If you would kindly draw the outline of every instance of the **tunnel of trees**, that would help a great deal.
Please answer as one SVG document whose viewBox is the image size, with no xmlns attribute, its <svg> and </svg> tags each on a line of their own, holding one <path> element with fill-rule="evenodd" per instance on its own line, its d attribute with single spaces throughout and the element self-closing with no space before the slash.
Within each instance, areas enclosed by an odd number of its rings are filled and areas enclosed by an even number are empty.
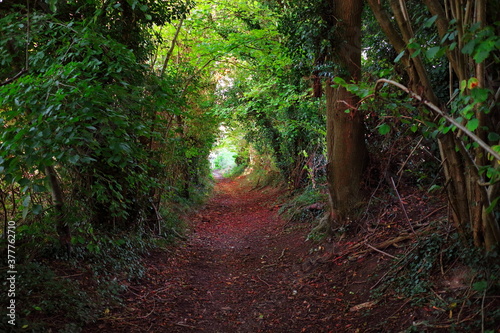
<svg viewBox="0 0 500 333">
<path fill-rule="evenodd" d="M 499 268 L 496 255 L 500 238 L 499 180 L 500 144 L 500 3 L 492 0 L 424 0 L 420 1 L 372 0 L 263 0 L 259 1 L 123 0 L 0 0 L 0 213 L 2 217 L 2 254 L 7 259 L 11 221 L 15 221 L 16 265 L 45 288 L 51 288 L 51 271 L 42 258 L 92 263 L 94 267 L 114 267 L 140 276 L 142 268 L 137 261 L 143 251 L 183 236 L 179 215 L 202 202 L 210 192 L 214 167 L 232 173 L 251 169 L 257 182 L 283 184 L 292 192 L 324 193 L 325 207 L 311 227 L 313 234 L 335 237 L 344 232 L 362 232 L 376 191 L 381 187 L 394 191 L 400 186 L 416 188 L 430 197 L 442 197 L 447 204 L 446 223 L 438 220 L 436 228 L 451 225 L 457 241 L 474 254 L 479 265 Z"/>
</svg>

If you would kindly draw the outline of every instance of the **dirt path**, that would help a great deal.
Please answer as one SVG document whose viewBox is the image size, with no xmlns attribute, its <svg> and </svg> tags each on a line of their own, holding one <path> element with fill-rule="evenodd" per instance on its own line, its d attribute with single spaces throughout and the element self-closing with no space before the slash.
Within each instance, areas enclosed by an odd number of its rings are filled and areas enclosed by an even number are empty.
<svg viewBox="0 0 500 333">
<path fill-rule="evenodd" d="M 114 309 L 93 326 L 87 328 L 86 332 L 313 332 L 381 332 L 372 318 L 384 318 L 389 315 L 372 311 L 368 317 L 366 313 L 354 311 L 352 307 L 368 301 L 367 286 L 372 276 L 376 273 L 378 259 L 363 262 L 363 271 L 352 265 L 342 265 L 343 261 L 328 260 L 329 264 L 317 265 L 309 257 L 310 250 L 325 251 L 324 247 L 312 248 L 313 244 L 304 241 L 310 224 L 288 225 L 277 216 L 277 189 L 249 190 L 236 181 L 225 179 L 218 183 L 215 195 L 202 211 L 193 219 L 193 231 L 188 240 L 169 252 L 156 252 L 146 259 L 146 264 L 149 268 L 143 281 L 128 286 L 125 309 Z M 391 332 L 390 319 L 381 324 L 384 332 Z M 393 315 L 396 309 L 389 309 Z"/>
</svg>

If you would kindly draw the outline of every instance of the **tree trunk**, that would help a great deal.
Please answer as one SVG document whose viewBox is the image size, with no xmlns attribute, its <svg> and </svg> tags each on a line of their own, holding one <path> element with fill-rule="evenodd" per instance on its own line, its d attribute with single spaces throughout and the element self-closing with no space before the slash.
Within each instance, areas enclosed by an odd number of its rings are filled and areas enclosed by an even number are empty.
<svg viewBox="0 0 500 333">
<path fill-rule="evenodd" d="M 357 109 L 358 97 L 354 95 L 342 87 L 333 88 L 330 81 L 328 81 L 325 91 L 327 102 L 327 140 L 328 162 L 327 173 L 331 203 L 330 226 L 340 226 L 346 224 L 355 217 L 355 210 L 360 201 L 359 192 L 363 174 L 368 156 L 365 141 L 365 131 L 362 113 Z M 331 44 L 336 44 L 335 52 L 338 58 L 337 62 L 342 68 L 343 75 L 340 76 L 348 82 L 359 80 L 361 73 L 361 22 L 362 0 L 347 0 L 345 1 L 336 1 L 334 5 L 334 15 L 337 21 L 337 34 Z"/>
<path fill-rule="evenodd" d="M 66 250 L 68 254 L 71 252 L 71 234 L 69 226 L 65 218 L 64 209 L 64 204 L 63 195 L 59 180 L 56 173 L 55 169 L 51 166 L 47 166 L 45 169 L 47 174 L 51 189 L 53 203 L 55 208 L 56 228 L 59 238 L 61 246 Z"/>
</svg>

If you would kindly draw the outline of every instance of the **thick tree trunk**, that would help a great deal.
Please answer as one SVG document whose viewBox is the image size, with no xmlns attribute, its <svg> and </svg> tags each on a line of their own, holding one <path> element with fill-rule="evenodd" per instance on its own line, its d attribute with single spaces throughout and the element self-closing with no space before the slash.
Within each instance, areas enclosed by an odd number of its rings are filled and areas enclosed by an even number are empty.
<svg viewBox="0 0 500 333">
<path fill-rule="evenodd" d="M 365 142 L 365 132 L 362 114 L 356 107 L 359 101 L 358 97 L 349 92 L 344 87 L 333 88 L 328 81 L 325 91 L 327 102 L 327 139 L 329 191 L 332 208 L 329 222 L 331 226 L 347 224 L 355 216 L 355 210 L 359 205 L 359 192 L 368 155 Z M 357 81 L 361 74 L 361 22 L 362 0 L 347 0 L 345 1 L 336 1 L 334 5 L 334 15 L 337 20 L 337 33 L 332 44 L 336 43 L 337 62 L 342 66 L 343 78 L 347 81 Z"/>
</svg>

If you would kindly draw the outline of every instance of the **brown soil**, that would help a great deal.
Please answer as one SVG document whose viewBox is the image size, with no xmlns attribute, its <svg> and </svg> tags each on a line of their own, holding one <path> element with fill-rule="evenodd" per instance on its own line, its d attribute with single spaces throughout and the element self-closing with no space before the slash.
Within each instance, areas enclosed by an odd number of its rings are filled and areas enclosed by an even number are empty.
<svg viewBox="0 0 500 333">
<path fill-rule="evenodd" d="M 172 248 L 152 253 L 144 260 L 148 269 L 144 280 L 134 283 L 128 282 L 124 308 L 111 309 L 96 323 L 86 328 L 84 332 L 318 332 L 400 332 L 417 322 L 430 316 L 431 309 L 412 309 L 405 300 L 390 295 L 374 301 L 370 296 L 370 291 L 390 268 L 390 255 L 400 251 L 394 247 L 386 246 L 382 253 L 373 250 L 360 241 L 313 243 L 305 240 L 312 226 L 307 223 L 288 223 L 278 216 L 280 190 L 274 189 L 253 190 L 237 180 L 223 179 L 217 185 L 214 196 L 206 206 L 190 219 L 192 223 L 188 240 Z"/>
</svg>

